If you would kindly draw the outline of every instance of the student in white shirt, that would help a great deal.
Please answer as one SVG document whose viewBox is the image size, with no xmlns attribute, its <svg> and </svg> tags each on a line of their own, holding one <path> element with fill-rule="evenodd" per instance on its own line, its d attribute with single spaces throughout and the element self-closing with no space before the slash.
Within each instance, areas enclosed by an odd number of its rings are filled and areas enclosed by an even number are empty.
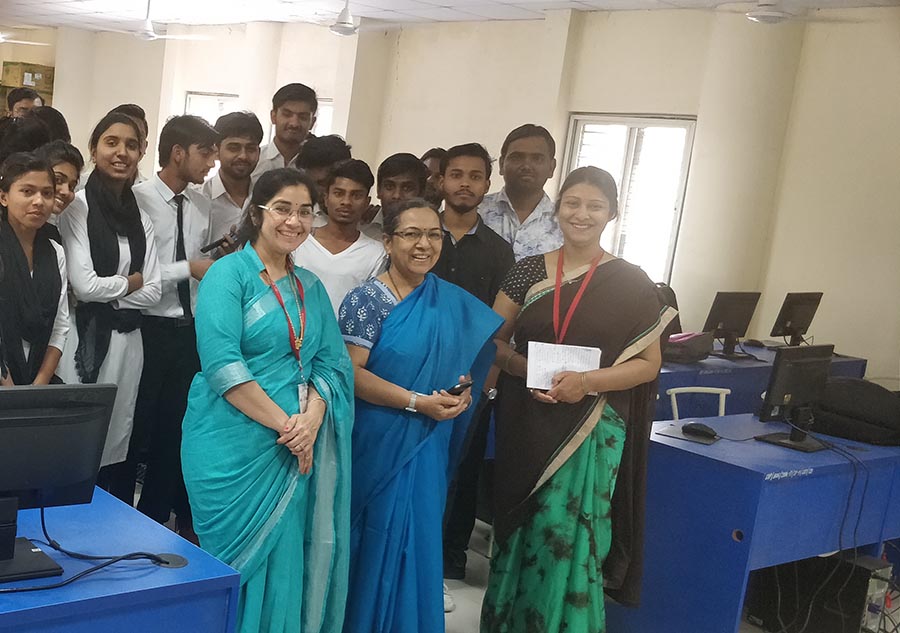
<svg viewBox="0 0 900 633">
<path fill-rule="evenodd" d="M 7 158 L 0 169 L 0 277 L 0 338 L 4 340 L 2 365 L 9 368 L 12 383 L 43 385 L 61 381 L 55 376 L 69 328 L 69 311 L 66 293 L 67 283 L 65 255 L 60 244 L 46 230 L 56 228 L 46 224 L 53 210 L 55 187 L 52 170 L 47 160 L 30 153 L 16 153 Z"/>
<path fill-rule="evenodd" d="M 215 258 L 232 251 L 234 243 L 230 236 L 240 223 L 241 218 L 249 204 L 252 187 L 251 175 L 259 162 L 263 129 L 256 115 L 250 112 L 234 112 L 219 117 L 214 126 L 221 138 L 218 148 L 219 169 L 215 175 L 205 181 L 200 189 L 211 205 L 210 236 L 211 242 L 225 238 L 223 246 L 212 252 Z"/>
<path fill-rule="evenodd" d="M 371 205 L 364 214 L 360 229 L 364 234 L 380 242 L 383 236 L 383 212 L 410 199 L 424 197 L 427 180 L 430 174 L 426 165 L 414 155 L 409 153 L 398 153 L 390 156 L 379 165 L 376 177 L 376 193 L 381 206 Z"/>
<path fill-rule="evenodd" d="M 133 503 L 133 476 L 130 494 L 122 484 L 122 474 L 131 436 L 135 402 L 143 364 L 140 310 L 156 304 L 161 297 L 161 281 L 153 226 L 149 218 L 139 210 L 130 185 L 136 173 L 143 133 L 135 119 L 120 113 L 106 114 L 96 126 L 89 141 L 91 157 L 96 166 L 85 187 L 60 217 L 59 228 L 66 254 L 68 280 L 77 302 L 74 321 L 76 331 L 71 333 L 60 366 L 59 376 L 67 383 L 113 383 L 118 386 L 97 483 L 128 503 Z"/>
<path fill-rule="evenodd" d="M 147 467 L 138 510 L 164 524 L 175 509 L 179 534 L 190 540 L 195 540 L 180 462 L 181 425 L 191 381 L 200 368 L 193 319 L 197 285 L 212 263 L 211 257 L 200 253 L 200 248 L 210 241 L 210 202 L 188 184 L 201 184 L 214 165 L 219 133 L 200 117 L 184 115 L 169 119 L 160 133 L 159 150 L 161 170 L 149 180 L 133 188 L 139 206 L 153 221 L 162 279 L 162 296 L 158 304 L 143 310 L 144 366 L 135 413 L 135 441 L 132 447 L 132 458 L 141 447 L 147 450 Z"/>
<path fill-rule="evenodd" d="M 316 92 L 312 88 L 300 83 L 291 83 L 280 88 L 273 96 L 270 116 L 271 124 L 275 126 L 274 137 L 271 142 L 262 148 L 259 162 L 252 175 L 254 182 L 261 174 L 276 168 L 283 168 L 288 166 L 295 160 L 315 123 L 318 104 Z"/>
<path fill-rule="evenodd" d="M 370 169 L 363 161 L 351 159 L 337 166 L 325 182 L 325 204 L 328 214 L 328 224 L 319 228 L 302 243 L 294 253 L 294 262 L 316 274 L 323 283 L 336 313 L 346 294 L 361 283 L 385 271 L 387 264 L 387 257 L 382 243 L 372 239 L 360 232 L 359 222 L 370 201 L 369 193 L 374 183 L 374 178 Z"/>
</svg>

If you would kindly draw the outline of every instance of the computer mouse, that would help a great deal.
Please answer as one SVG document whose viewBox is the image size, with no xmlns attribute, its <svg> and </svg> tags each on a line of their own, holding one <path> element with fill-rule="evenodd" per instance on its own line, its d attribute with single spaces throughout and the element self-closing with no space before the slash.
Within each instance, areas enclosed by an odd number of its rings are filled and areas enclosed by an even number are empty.
<svg viewBox="0 0 900 633">
<path fill-rule="evenodd" d="M 746 346 L 749 347 L 762 348 L 766 346 L 761 340 L 755 339 L 746 339 L 741 342 Z"/>
<path fill-rule="evenodd" d="M 683 434 L 688 435 L 713 439 L 718 437 L 717 432 L 712 428 L 702 423 L 696 422 L 689 422 L 682 425 L 681 430 Z"/>
</svg>

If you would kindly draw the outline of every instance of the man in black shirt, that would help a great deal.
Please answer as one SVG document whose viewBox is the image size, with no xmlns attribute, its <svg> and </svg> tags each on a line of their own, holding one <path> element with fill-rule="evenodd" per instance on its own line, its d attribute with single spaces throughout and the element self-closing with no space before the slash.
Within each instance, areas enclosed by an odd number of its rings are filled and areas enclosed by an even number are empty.
<svg viewBox="0 0 900 633">
<path fill-rule="evenodd" d="M 441 162 L 441 177 L 439 184 L 444 200 L 444 209 L 441 215 L 445 236 L 440 258 L 432 271 L 438 276 L 463 288 L 491 307 L 504 278 L 515 261 L 511 246 L 495 232 L 484 224 L 477 212 L 478 207 L 490 187 L 491 160 L 486 149 L 476 142 L 451 148 Z"/>
<path fill-rule="evenodd" d="M 476 143 L 451 147 L 441 161 L 439 186 L 444 199 L 442 218 L 444 240 L 440 257 L 433 271 L 438 276 L 463 288 L 491 307 L 502 283 L 515 261 L 512 247 L 482 221 L 476 210 L 490 187 L 491 160 L 486 148 Z M 444 577 L 451 579 L 465 578 L 466 550 L 474 526 L 479 475 L 482 466 L 492 408 L 493 384 L 497 376 L 493 371 L 489 376 L 473 418 L 470 443 L 457 471 L 454 487 L 449 491 L 444 520 Z"/>
</svg>

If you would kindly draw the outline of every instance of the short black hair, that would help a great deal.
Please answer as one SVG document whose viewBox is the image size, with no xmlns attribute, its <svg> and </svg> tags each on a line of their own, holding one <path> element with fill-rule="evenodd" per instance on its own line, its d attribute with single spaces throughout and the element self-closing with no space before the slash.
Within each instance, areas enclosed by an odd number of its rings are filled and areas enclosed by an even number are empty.
<svg viewBox="0 0 900 633">
<path fill-rule="evenodd" d="M 488 152 L 485 147 L 478 143 L 468 143 L 466 144 L 458 145 L 450 148 L 443 157 L 440 162 L 440 173 L 444 175 L 449 164 L 452 159 L 463 156 L 468 157 L 474 157 L 482 159 L 485 165 L 485 178 L 490 179 L 492 171 L 492 160 Z"/>
<path fill-rule="evenodd" d="M 446 156 L 447 150 L 441 147 L 434 147 L 426 151 L 422 156 L 420 160 L 423 162 L 430 159 L 435 158 L 440 161 Z"/>
<path fill-rule="evenodd" d="M 547 129 L 539 125 L 529 123 L 520 126 L 511 131 L 503 142 L 500 155 L 502 159 L 506 156 L 509 145 L 513 142 L 525 138 L 529 138 L 538 137 L 544 139 L 548 146 L 551 159 L 555 158 L 556 146 L 555 140 Z"/>
<path fill-rule="evenodd" d="M 326 136 L 309 138 L 303 145 L 299 155 L 296 160 L 296 166 L 301 169 L 314 169 L 332 166 L 337 163 L 351 158 L 351 148 L 341 136 L 337 135 Z"/>
<path fill-rule="evenodd" d="M 33 109 L 29 114 L 29 116 L 38 118 L 46 124 L 52 141 L 60 140 L 70 144 L 71 136 L 69 128 L 65 118 L 60 111 L 50 106 L 40 106 Z"/>
<path fill-rule="evenodd" d="M 40 99 L 43 104 L 43 100 L 37 91 L 31 88 L 25 87 L 11 89 L 7 95 L 7 104 L 9 112 L 12 112 L 14 105 L 19 102 L 25 100 L 36 100 Z"/>
<path fill-rule="evenodd" d="M 375 180 L 370 168 L 364 161 L 356 159 L 349 159 L 337 164 L 330 172 L 327 179 L 324 184 L 326 194 L 337 178 L 345 178 L 360 184 L 365 188 L 367 192 L 371 190 Z"/>
<path fill-rule="evenodd" d="M 124 104 L 121 104 L 110 110 L 110 113 L 119 113 L 127 115 L 137 120 L 142 124 L 145 138 L 148 135 L 149 127 L 145 111 L 141 106 L 131 103 Z"/>
<path fill-rule="evenodd" d="M 43 158 L 32 152 L 17 152 L 8 156 L 0 165 L 0 191 L 8 193 L 16 180 L 27 173 L 38 171 L 47 173 L 55 189 L 55 176 L 48 162 Z"/>
<path fill-rule="evenodd" d="M 379 165 L 377 172 L 377 181 L 380 187 L 382 180 L 402 175 L 408 174 L 414 178 L 417 184 L 418 190 L 420 195 L 425 191 L 426 183 L 430 173 L 423 160 L 410 153 L 398 153 L 390 156 Z"/>
<path fill-rule="evenodd" d="M 272 101 L 272 109 L 276 110 L 289 101 L 298 101 L 306 103 L 310 106 L 313 113 L 317 111 L 318 105 L 318 101 L 316 91 L 302 83 L 290 83 L 278 89 L 273 96 Z"/>
<path fill-rule="evenodd" d="M 247 111 L 233 112 L 219 117 L 216 121 L 214 127 L 219 134 L 221 139 L 233 137 L 248 138 L 257 143 L 261 143 L 264 135 L 262 126 L 258 118 L 254 113 Z"/>
<path fill-rule="evenodd" d="M 286 187 L 301 185 L 306 187 L 314 204 L 318 197 L 316 185 L 310 176 L 305 173 L 292 168 L 278 168 L 263 173 L 254 185 L 251 195 L 250 203 L 243 215 L 237 233 L 243 238 L 242 245 L 247 241 L 254 243 L 258 237 L 262 221 L 262 211 L 260 207 L 266 204 L 280 191 Z"/>
<path fill-rule="evenodd" d="M 37 156 L 46 160 L 51 168 L 62 163 L 69 163 L 75 167 L 79 174 L 84 168 L 84 159 L 81 153 L 76 147 L 65 141 L 61 140 L 55 140 L 40 147 L 36 152 Z"/>
<path fill-rule="evenodd" d="M 5 117 L 0 124 L 0 163 L 12 154 L 23 152 L 32 152 L 50 141 L 50 132 L 46 124 L 38 118 L 28 116 L 14 119 Z"/>
<path fill-rule="evenodd" d="M 399 224 L 400 219 L 403 213 L 411 209 L 424 208 L 432 210 L 440 220 L 440 214 L 434 206 L 422 198 L 411 198 L 383 210 L 383 235 L 392 235 L 396 230 Z"/>
<path fill-rule="evenodd" d="M 179 145 L 187 151 L 190 146 L 195 144 L 202 148 L 211 148 L 218 144 L 220 137 L 219 133 L 202 118 L 194 115 L 179 115 L 170 118 L 164 125 L 159 138 L 159 165 L 164 168 L 169 163 L 174 146 Z"/>
</svg>

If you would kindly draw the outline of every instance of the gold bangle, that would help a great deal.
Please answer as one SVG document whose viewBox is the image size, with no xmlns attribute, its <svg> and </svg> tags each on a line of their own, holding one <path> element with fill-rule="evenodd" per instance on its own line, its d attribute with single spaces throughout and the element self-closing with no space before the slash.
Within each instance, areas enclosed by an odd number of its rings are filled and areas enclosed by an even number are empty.
<svg viewBox="0 0 900 633">
<path fill-rule="evenodd" d="M 323 398 L 320 396 L 316 396 L 312 398 L 311 398 L 309 402 L 310 404 L 313 402 L 318 401 L 322 401 L 325 405 L 327 409 L 327 401 Z"/>
<path fill-rule="evenodd" d="M 581 378 L 582 388 L 585 395 L 587 395 L 588 391 L 586 384 L 586 372 L 581 372 Z"/>
</svg>

